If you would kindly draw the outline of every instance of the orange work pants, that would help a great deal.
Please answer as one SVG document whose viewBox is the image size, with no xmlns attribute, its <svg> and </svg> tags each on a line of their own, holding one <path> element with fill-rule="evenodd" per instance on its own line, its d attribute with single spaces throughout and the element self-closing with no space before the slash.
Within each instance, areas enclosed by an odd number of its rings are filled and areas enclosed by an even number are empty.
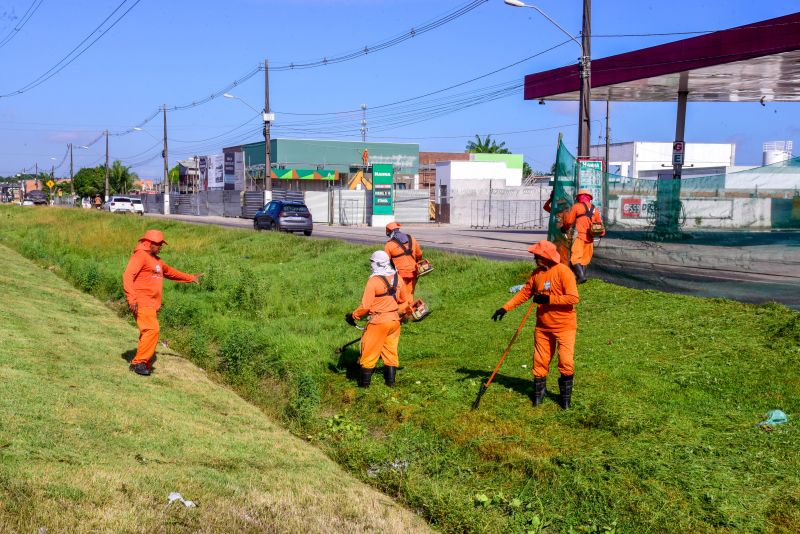
<svg viewBox="0 0 800 534">
<path fill-rule="evenodd" d="M 593 256 L 593 243 L 588 243 L 576 237 L 573 242 L 572 246 L 571 263 L 573 265 L 580 264 L 584 266 L 588 266 Z"/>
<path fill-rule="evenodd" d="M 558 353 L 558 368 L 561 374 L 569 376 L 574 374 L 574 348 L 576 336 L 576 330 L 570 330 L 558 332 L 546 331 L 536 328 L 534 336 L 533 376 L 537 378 L 547 377 L 552 357 L 556 354 L 556 346 Z"/>
<path fill-rule="evenodd" d="M 403 281 L 405 285 L 405 293 L 408 303 L 411 304 L 414 302 L 414 292 L 416 285 L 418 277 L 415 272 L 398 272 Z"/>
<path fill-rule="evenodd" d="M 379 357 L 382 359 L 385 366 L 399 367 L 398 347 L 400 334 L 400 322 L 396 320 L 394 321 L 378 324 L 368 323 L 361 340 L 361 355 L 358 363 L 364 368 L 375 368 Z"/>
<path fill-rule="evenodd" d="M 131 362 L 132 366 L 140 363 L 144 363 L 148 365 L 155 352 L 158 340 L 160 329 L 157 317 L 157 309 L 148 307 L 139 307 L 136 317 L 136 321 L 140 332 L 136 355 Z"/>
</svg>

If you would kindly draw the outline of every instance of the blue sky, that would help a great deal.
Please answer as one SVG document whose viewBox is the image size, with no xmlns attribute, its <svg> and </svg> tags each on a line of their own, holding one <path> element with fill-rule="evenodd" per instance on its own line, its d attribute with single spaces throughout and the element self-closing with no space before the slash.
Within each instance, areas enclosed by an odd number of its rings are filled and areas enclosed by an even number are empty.
<svg viewBox="0 0 800 534">
<path fill-rule="evenodd" d="M 254 68 L 265 57 L 274 65 L 338 55 L 397 35 L 465 4 L 465 0 L 230 0 L 224 3 L 198 0 L 144 0 L 82 56 L 50 80 L 23 94 L 0 99 L 0 175 L 14 174 L 36 162 L 46 168 L 62 159 L 67 143 L 87 144 L 106 127 L 113 133 L 126 130 L 141 122 L 161 105 L 181 105 L 201 99 Z M 323 116 L 325 134 L 309 132 L 321 128 L 307 124 L 311 119 L 289 113 L 323 113 L 357 109 L 364 102 L 375 126 L 369 129 L 368 140 L 419 142 L 421 150 L 461 151 L 472 135 L 493 133 L 537 169 L 549 169 L 560 130 L 571 147 L 577 142 L 577 103 L 549 103 L 544 106 L 522 100 L 522 89 L 508 97 L 405 126 L 394 127 L 404 115 L 396 113 L 382 117 L 370 108 L 427 93 L 479 76 L 564 41 L 563 35 L 533 10 L 507 7 L 501 0 L 492 0 L 444 26 L 392 48 L 343 63 L 308 70 L 275 72 L 270 74 L 271 106 L 277 115 L 273 137 L 358 139 L 360 113 Z M 0 50 L 0 94 L 12 93 L 49 69 L 106 18 L 121 0 L 44 0 L 34 15 Z M 652 33 L 722 29 L 796 12 L 797 0 L 761 2 L 710 0 L 675 0 L 671 2 L 620 0 L 593 3 L 593 34 Z M 687 123 L 687 142 L 737 142 L 737 164 L 760 164 L 762 142 L 788 139 L 800 147 L 800 111 L 795 104 L 689 104 Z M 256 114 L 240 101 L 220 98 L 202 106 L 168 113 L 171 165 L 180 157 L 220 152 L 223 146 L 262 139 Z M 612 142 L 634 140 L 671 141 L 674 135 L 675 105 L 670 103 L 620 103 L 611 105 Z M 159 116 L 138 132 L 110 138 L 110 157 L 132 164 L 154 159 L 134 168 L 143 178 L 160 176 L 161 120 Z M 536 58 L 437 97 L 522 81 L 523 75 L 576 62 L 579 50 L 569 43 Z M 640 38 L 594 38 L 591 55 L 597 58 L 682 38 L 675 36 Z M 581 0 L 541 0 L 538 5 L 575 35 L 580 31 Z M 0 40 L 14 28 L 33 0 L 0 0 Z M 230 92 L 259 110 L 263 105 L 263 72 Z M 103 161 L 102 141 L 85 150 L 75 149 L 76 169 Z M 605 103 L 593 106 L 592 142 L 604 134 Z M 225 134 L 253 118 L 246 126 Z M 69 172 L 66 164 L 56 174 Z M 417 101 L 409 109 L 419 112 Z"/>
</svg>

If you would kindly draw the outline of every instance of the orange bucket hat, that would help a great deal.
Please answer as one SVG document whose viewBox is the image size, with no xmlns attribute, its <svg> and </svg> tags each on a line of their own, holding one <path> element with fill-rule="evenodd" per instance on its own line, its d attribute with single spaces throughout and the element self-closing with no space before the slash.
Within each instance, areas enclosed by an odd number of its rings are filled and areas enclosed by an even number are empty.
<svg viewBox="0 0 800 534">
<path fill-rule="evenodd" d="M 165 240 L 162 232 L 158 230 L 147 230 L 143 237 L 140 238 L 139 241 L 149 241 L 153 243 L 157 243 L 168 244 Z"/>
<path fill-rule="evenodd" d="M 401 226 L 399 223 L 395 222 L 391 222 L 386 225 L 386 231 L 393 231 L 400 228 Z"/>
<path fill-rule="evenodd" d="M 558 253 L 556 245 L 546 240 L 542 240 L 532 245 L 528 249 L 529 253 L 545 258 L 552 261 L 557 264 L 561 262 L 560 254 Z"/>
<path fill-rule="evenodd" d="M 593 199 L 593 195 L 591 193 L 588 189 L 581 189 L 576 193 L 575 197 L 576 199 L 581 195 L 585 195 L 589 196 L 590 199 Z"/>
</svg>

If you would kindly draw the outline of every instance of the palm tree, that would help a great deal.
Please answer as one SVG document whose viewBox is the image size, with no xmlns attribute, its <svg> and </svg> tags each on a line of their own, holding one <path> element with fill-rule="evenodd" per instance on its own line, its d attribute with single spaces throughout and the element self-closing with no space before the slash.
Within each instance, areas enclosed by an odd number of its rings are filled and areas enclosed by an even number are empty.
<svg viewBox="0 0 800 534">
<path fill-rule="evenodd" d="M 489 136 L 492 134 L 487 134 L 482 141 L 479 135 L 475 135 L 475 141 L 468 141 L 466 148 L 467 152 L 472 153 L 486 153 L 509 154 L 510 152 L 505 146 L 505 141 L 498 144 Z"/>
<path fill-rule="evenodd" d="M 119 160 L 115 160 L 109 169 L 109 186 L 112 192 L 126 194 L 131 190 L 138 179 L 138 175 L 130 170 L 130 167 L 124 166 Z"/>
</svg>

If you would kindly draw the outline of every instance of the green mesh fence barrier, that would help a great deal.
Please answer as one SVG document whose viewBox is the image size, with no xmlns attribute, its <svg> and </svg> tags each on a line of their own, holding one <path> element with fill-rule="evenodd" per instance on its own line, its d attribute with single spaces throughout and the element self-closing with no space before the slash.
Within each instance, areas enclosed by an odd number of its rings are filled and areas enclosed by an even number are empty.
<svg viewBox="0 0 800 534">
<path fill-rule="evenodd" d="M 710 229 L 733 230 L 800 229 L 800 156 L 771 165 L 718 174 L 691 176 L 703 170 L 684 167 L 684 177 L 678 181 L 672 178 L 672 168 L 665 168 L 654 176 L 636 178 L 610 173 L 602 173 L 607 189 L 607 199 L 598 199 L 597 205 L 605 203 L 604 210 L 606 226 L 613 229 L 628 229 L 648 232 L 652 237 L 670 239 L 686 231 Z M 557 244 L 570 245 L 560 230 L 562 214 L 571 208 L 577 188 L 578 161 L 560 141 L 558 147 L 548 232 L 548 238 Z"/>
</svg>

